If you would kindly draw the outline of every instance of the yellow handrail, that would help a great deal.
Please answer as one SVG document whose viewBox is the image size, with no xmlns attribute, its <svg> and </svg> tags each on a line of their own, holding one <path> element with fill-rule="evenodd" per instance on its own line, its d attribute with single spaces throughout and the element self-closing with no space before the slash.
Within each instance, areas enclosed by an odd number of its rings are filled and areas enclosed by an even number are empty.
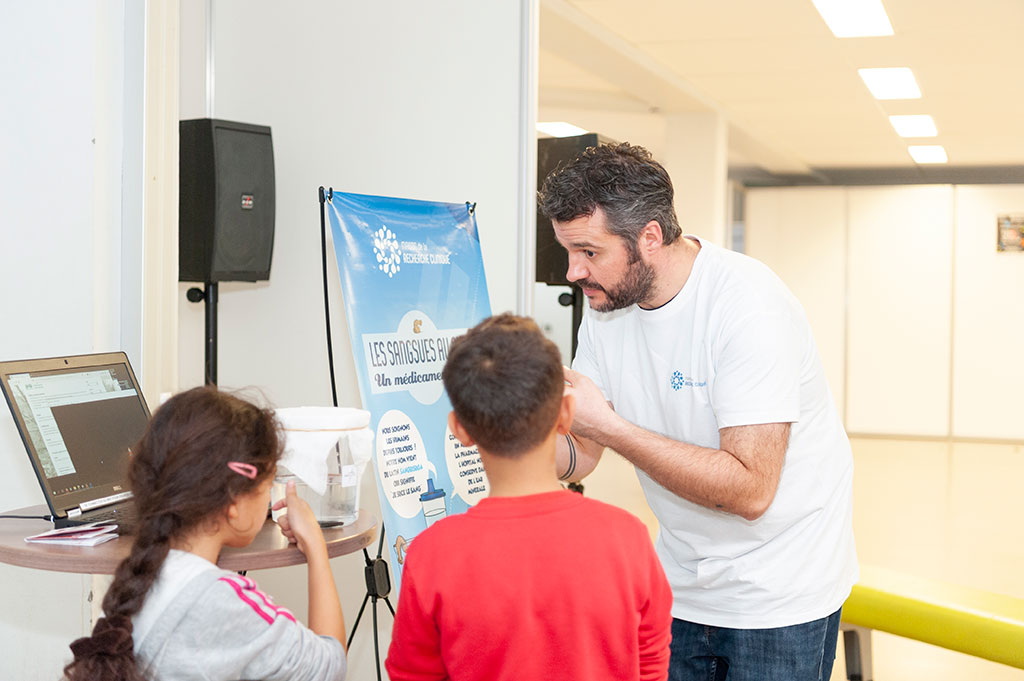
<svg viewBox="0 0 1024 681">
<path fill-rule="evenodd" d="M 1024 599 L 1011 597 L 941 582 L 914 577 L 885 569 L 862 566 L 860 579 L 843 607 L 842 618 L 844 622 L 913 639 L 1024 669 Z"/>
</svg>

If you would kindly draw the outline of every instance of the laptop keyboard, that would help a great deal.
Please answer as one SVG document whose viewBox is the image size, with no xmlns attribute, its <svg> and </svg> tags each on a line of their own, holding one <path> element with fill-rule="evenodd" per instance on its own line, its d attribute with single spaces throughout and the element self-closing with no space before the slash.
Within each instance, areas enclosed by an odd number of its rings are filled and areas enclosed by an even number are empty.
<svg viewBox="0 0 1024 681">
<path fill-rule="evenodd" d="M 87 522 L 93 523 L 98 522 L 108 522 L 117 520 L 121 514 L 118 514 L 116 508 L 103 511 L 98 511 L 94 514 L 90 514 L 87 518 Z"/>
<path fill-rule="evenodd" d="M 67 527 L 95 523 L 117 523 L 119 534 L 133 534 L 136 521 L 135 508 L 133 503 L 126 503 L 100 509 L 74 517 L 54 518 L 55 527 Z"/>
</svg>

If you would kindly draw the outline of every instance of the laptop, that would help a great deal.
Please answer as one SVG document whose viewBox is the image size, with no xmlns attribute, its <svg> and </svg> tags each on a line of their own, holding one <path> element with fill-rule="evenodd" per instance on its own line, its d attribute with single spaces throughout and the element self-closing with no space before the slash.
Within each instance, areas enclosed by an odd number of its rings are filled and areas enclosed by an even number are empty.
<svg viewBox="0 0 1024 681">
<path fill-rule="evenodd" d="M 118 352 L 29 360 L 0 362 L 0 384 L 51 512 L 54 524 L 57 528 L 96 522 L 111 522 L 130 527 L 134 508 L 126 480 L 130 450 L 141 438 L 149 421 L 150 413 L 126 354 Z"/>
</svg>

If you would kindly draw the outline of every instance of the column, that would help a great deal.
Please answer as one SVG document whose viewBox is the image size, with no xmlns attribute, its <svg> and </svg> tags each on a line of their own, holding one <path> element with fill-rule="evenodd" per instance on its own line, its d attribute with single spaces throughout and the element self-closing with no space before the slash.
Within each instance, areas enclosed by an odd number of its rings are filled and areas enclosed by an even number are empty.
<svg viewBox="0 0 1024 681">
<path fill-rule="evenodd" d="M 695 234 L 722 246 L 728 246 L 727 213 L 728 133 L 728 122 L 722 114 L 711 112 L 696 112 L 666 115 L 666 142 L 664 155 L 660 159 L 672 178 L 675 194 L 675 209 L 684 234 Z"/>
</svg>

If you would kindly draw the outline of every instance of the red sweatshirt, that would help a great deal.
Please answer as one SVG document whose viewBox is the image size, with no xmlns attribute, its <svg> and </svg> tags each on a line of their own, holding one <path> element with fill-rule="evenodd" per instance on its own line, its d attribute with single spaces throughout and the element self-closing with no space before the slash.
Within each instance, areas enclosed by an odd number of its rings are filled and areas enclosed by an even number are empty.
<svg viewBox="0 0 1024 681">
<path fill-rule="evenodd" d="M 409 547 L 403 572 L 400 598 L 386 668 L 392 681 L 454 680 L 469 681 L 580 679 L 595 681 L 664 680 L 668 673 L 672 594 L 645 527 L 635 516 L 617 508 L 566 490 L 521 497 L 487 497 L 464 514 L 448 517 L 418 535 Z"/>
</svg>

